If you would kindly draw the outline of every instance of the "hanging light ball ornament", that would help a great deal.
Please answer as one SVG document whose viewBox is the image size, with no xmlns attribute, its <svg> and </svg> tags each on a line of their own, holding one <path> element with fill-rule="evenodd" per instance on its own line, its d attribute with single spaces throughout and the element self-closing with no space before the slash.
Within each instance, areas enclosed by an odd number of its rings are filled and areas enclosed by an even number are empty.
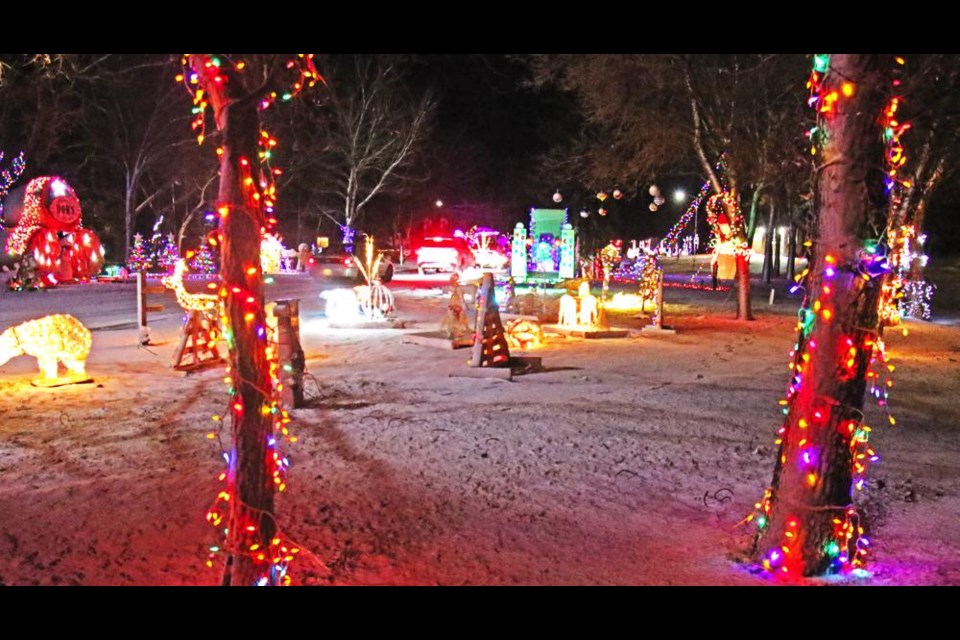
<svg viewBox="0 0 960 640">
<path fill-rule="evenodd" d="M 605 216 L 607 215 L 607 211 L 606 209 L 601 207 L 598 212 L 600 216 Z"/>
<path fill-rule="evenodd" d="M 562 196 L 558 189 L 552 197 L 552 198 L 555 203 L 560 203 L 562 200 Z"/>
<path fill-rule="evenodd" d="M 580 211 L 580 215 L 582 218 L 586 218 L 589 216 L 589 212 L 585 209 Z"/>
<path fill-rule="evenodd" d="M 658 208 L 656 204 L 652 203 L 649 206 L 650 211 L 653 212 L 657 211 Z"/>
<path fill-rule="evenodd" d="M 602 202 L 606 200 L 608 196 L 605 192 L 602 191 L 597 194 L 598 201 L 599 200 Z"/>
<path fill-rule="evenodd" d="M 654 198 L 654 204 L 658 206 L 662 206 L 665 202 L 665 198 L 661 196 L 658 196 Z"/>
<path fill-rule="evenodd" d="M 660 191 L 657 185 L 652 185 L 649 190 L 649 194 L 654 197 L 656 197 L 660 196 Z"/>
<path fill-rule="evenodd" d="M 614 189 L 612 193 L 613 197 L 618 200 L 622 198 L 623 197 L 623 193 L 618 189 Z"/>
</svg>

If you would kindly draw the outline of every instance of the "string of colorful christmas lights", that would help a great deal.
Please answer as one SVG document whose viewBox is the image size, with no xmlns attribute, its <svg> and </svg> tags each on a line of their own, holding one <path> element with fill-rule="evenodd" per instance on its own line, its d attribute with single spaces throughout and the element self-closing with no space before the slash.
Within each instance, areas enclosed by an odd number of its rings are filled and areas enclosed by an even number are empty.
<svg viewBox="0 0 960 640">
<path fill-rule="evenodd" d="M 714 253 L 731 253 L 744 256 L 750 256 L 751 249 L 744 232 L 744 220 L 740 210 L 738 199 L 734 194 L 726 190 L 721 194 L 715 194 L 710 197 L 706 206 L 706 219 L 711 228 L 711 237 L 709 245 Z M 733 216 L 730 220 L 727 212 L 733 212 Z"/>
<path fill-rule="evenodd" d="M 189 263 L 190 270 L 195 273 L 205 275 L 211 275 L 217 272 L 216 258 L 209 242 L 203 242 L 197 250 Z"/>
<path fill-rule="evenodd" d="M 12 160 L 10 169 L 3 169 L 0 173 L 0 199 L 3 199 L 8 193 L 10 188 L 19 178 L 22 174 L 25 168 L 25 163 L 23 151 L 20 151 L 18 155 Z M 4 152 L 0 150 L 0 163 L 2 163 L 4 156 Z M 2 205 L 0 205 L 0 212 L 2 212 Z"/>
<path fill-rule="evenodd" d="M 269 389 L 260 388 L 256 381 L 234 378 L 231 365 L 226 368 L 229 399 L 227 409 L 212 419 L 221 427 L 206 437 L 219 440 L 227 469 L 218 477 L 223 486 L 207 514 L 207 520 L 215 527 L 221 527 L 225 543 L 211 546 L 207 564 L 211 568 L 218 554 L 225 552 L 248 556 L 257 568 L 256 585 L 285 585 L 290 583 L 289 564 L 300 551 L 299 547 L 284 537 L 272 515 L 241 502 L 237 489 L 237 450 L 235 441 L 228 452 L 223 447 L 220 431 L 227 417 L 237 424 L 247 409 L 243 405 L 242 386 L 257 389 L 264 400 L 258 410 L 262 418 L 271 420 L 272 432 L 267 439 L 266 472 L 277 492 L 285 491 L 289 459 L 280 452 L 280 441 L 293 443 L 297 439 L 289 433 L 290 416 L 281 405 L 278 351 L 268 338 L 268 319 L 259 294 L 236 283 L 228 284 L 221 273 L 221 285 L 219 289 L 221 329 L 231 353 L 236 353 L 235 330 L 231 323 L 230 309 L 242 309 L 242 321 L 250 325 L 260 317 L 264 323 L 254 328 L 256 336 L 263 341 L 263 351 L 268 370 Z M 221 223 L 239 206 L 262 219 L 261 236 L 276 223 L 273 213 L 276 200 L 275 176 L 281 175 L 279 169 L 270 169 L 272 150 L 278 142 L 261 128 L 258 155 L 261 179 L 255 180 L 251 158 L 239 157 L 239 169 L 243 202 L 237 203 L 221 203 L 216 207 Z M 222 96 L 210 95 L 211 89 L 221 88 L 230 80 L 222 68 L 226 62 L 238 75 L 247 67 L 245 62 L 217 56 L 190 55 L 183 57 L 184 73 L 176 77 L 194 97 L 194 130 L 198 130 L 198 144 L 204 141 L 206 114 L 212 100 L 222 100 Z M 306 86 L 312 86 L 321 79 L 314 66 L 312 54 L 301 54 L 286 62 L 286 69 L 300 72 L 291 90 L 280 95 L 274 90 L 262 97 L 259 106 L 261 111 L 269 107 L 276 99 L 289 100 Z M 257 260 L 245 269 L 246 280 L 257 282 L 263 277 Z M 264 545 L 262 529 L 265 515 L 269 517 L 269 524 L 275 532 Z M 222 146 L 216 150 L 218 157 L 223 157 L 224 150 Z"/>
<path fill-rule="evenodd" d="M 134 235 L 134 242 L 129 255 L 127 263 L 127 267 L 130 272 L 148 272 L 152 264 L 152 253 L 146 244 L 142 235 L 138 233 Z"/>
<path fill-rule="evenodd" d="M 840 274 L 846 279 L 869 281 L 880 279 L 882 296 L 886 295 L 893 265 L 883 247 L 874 241 L 868 241 L 854 263 L 841 265 L 832 254 L 824 256 L 823 271 L 806 292 L 797 323 L 798 339 L 791 353 L 790 369 L 792 373 L 785 396 L 780 402 L 787 419 L 778 431 L 775 442 L 780 448 L 778 468 L 792 461 L 805 473 L 806 484 L 811 490 L 820 486 L 822 479 L 817 473 L 821 453 L 813 443 L 813 430 L 825 426 L 835 411 L 839 415 L 855 415 L 857 419 L 841 419 L 836 429 L 848 439 L 852 489 L 862 490 L 868 464 L 880 458 L 868 443 L 870 431 L 859 408 L 838 404 L 831 397 L 809 415 L 799 417 L 795 425 L 804 435 L 810 429 L 810 436 L 795 440 L 795 448 L 789 448 L 786 443 L 793 403 L 799 398 L 812 363 L 811 356 L 819 347 L 811 335 L 817 322 L 830 323 L 834 315 L 834 282 Z M 871 394 L 886 413 L 890 425 L 896 424 L 889 412 L 888 393 L 894 382 L 888 377 L 893 371 L 882 338 L 882 327 L 893 319 L 885 317 L 881 308 L 876 329 L 842 326 L 839 345 L 823 345 L 826 354 L 836 354 L 839 361 L 833 363 L 834 371 L 823 375 L 838 375 L 841 382 L 854 380 L 859 375 L 865 376 Z M 846 505 L 830 505 L 819 508 L 837 512 L 831 520 L 833 532 L 819 551 L 834 571 L 855 571 L 865 563 L 870 547 L 856 507 L 852 502 Z M 830 68 L 829 56 L 818 54 L 814 56 L 814 67 L 807 85 L 811 92 L 809 104 L 821 114 L 817 128 L 807 133 L 813 142 L 812 155 L 816 156 L 827 135 L 822 127 L 836 111 L 837 101 L 854 95 L 855 85 L 845 80 L 838 90 L 823 94 L 822 79 Z M 803 550 L 796 546 L 801 534 L 798 517 L 788 516 L 781 543 L 768 550 L 760 563 L 766 571 L 787 573 L 797 565 Z M 777 491 L 771 486 L 744 522 L 756 520 L 758 535 L 769 524 Z M 888 174 L 888 191 L 897 187 L 896 171 L 903 166 L 905 159 L 897 134 L 896 151 L 887 155 L 893 174 Z M 796 277 L 798 283 L 814 275 L 807 269 Z M 867 295 L 867 285 L 859 289 L 858 296 Z M 863 369 L 861 353 L 869 354 Z M 900 99 L 894 98 L 890 104 L 897 105 Z M 889 104 L 884 112 L 891 115 Z"/>
<path fill-rule="evenodd" d="M 668 247 L 675 246 L 677 243 L 681 234 L 699 209 L 700 205 L 711 189 L 711 184 L 710 180 L 706 180 L 699 190 L 697 196 L 694 197 L 690 204 L 678 220 L 665 235 L 659 246 L 659 253 L 665 253 Z M 722 158 L 717 163 L 714 168 L 717 173 L 722 176 Z"/>
</svg>

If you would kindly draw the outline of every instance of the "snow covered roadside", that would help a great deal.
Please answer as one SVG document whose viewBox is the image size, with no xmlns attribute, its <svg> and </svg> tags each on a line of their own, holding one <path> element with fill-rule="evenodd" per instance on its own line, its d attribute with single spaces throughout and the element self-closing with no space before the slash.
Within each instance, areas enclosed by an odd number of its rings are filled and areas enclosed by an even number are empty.
<svg viewBox="0 0 960 640">
<path fill-rule="evenodd" d="M 296 584 L 764 584 L 734 561 L 749 544 L 751 529 L 735 526 L 762 494 L 772 472 L 776 428 L 793 332 L 795 300 L 756 308 L 761 319 L 747 326 L 730 320 L 732 299 L 718 293 L 668 290 L 667 322 L 680 330 L 676 336 L 598 341 L 556 338 L 537 351 L 549 371 L 507 381 L 449 377 L 464 366 L 468 354 L 401 344 L 399 330 L 321 330 L 319 301 L 302 290 L 302 339 L 308 357 L 310 408 L 296 410 L 289 489 L 277 502 L 281 528 L 319 559 L 301 558 L 290 568 Z M 179 327 L 175 313 L 152 325 L 160 346 L 149 352 L 135 347 L 135 329 L 97 330 L 89 368 L 97 383 L 51 390 L 31 388 L 34 363 L 23 357 L 0 369 L 0 580 L 5 584 L 216 584 L 218 574 L 202 566 L 215 532 L 203 519 L 221 469 L 218 446 L 203 436 L 226 399 L 220 368 L 186 378 L 167 368 Z M 876 523 L 872 584 L 960 584 L 960 535 L 953 526 L 960 514 L 960 426 L 960 329 L 910 322 L 911 336 L 887 338 L 898 381 L 891 397 L 897 427 L 886 426 L 875 409 L 867 411 L 881 463 L 872 468 L 866 501 Z M 398 313 L 421 330 L 435 328 L 446 303 L 440 296 L 397 290 Z M 623 318 L 614 324 L 639 327 L 639 321 Z"/>
</svg>

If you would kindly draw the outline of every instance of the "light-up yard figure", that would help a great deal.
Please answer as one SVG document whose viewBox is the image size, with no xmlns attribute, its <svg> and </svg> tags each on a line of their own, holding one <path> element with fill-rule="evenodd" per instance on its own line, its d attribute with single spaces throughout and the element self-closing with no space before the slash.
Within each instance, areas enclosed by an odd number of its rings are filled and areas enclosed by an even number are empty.
<svg viewBox="0 0 960 640">
<path fill-rule="evenodd" d="M 578 288 L 579 299 L 568 293 L 562 296 L 560 300 L 560 311 L 557 325 L 553 326 L 550 330 L 569 336 L 588 338 L 620 338 L 629 335 L 627 330 L 608 327 L 604 318 L 605 303 L 591 294 L 589 281 L 582 281 Z"/>
<path fill-rule="evenodd" d="M 448 302 L 448 310 L 441 324 L 441 329 L 449 339 L 457 341 L 472 337 L 472 333 L 466 313 L 466 305 L 463 293 L 459 283 L 459 274 L 453 274 L 450 279 L 451 296 Z"/>
<path fill-rule="evenodd" d="M 587 327 L 599 326 L 599 319 L 600 311 L 597 298 L 590 293 L 590 283 L 585 281 L 581 283 L 578 291 L 580 298 L 580 307 L 578 317 L 579 326 Z"/>
<path fill-rule="evenodd" d="M 541 236 L 540 240 L 535 247 L 535 260 L 538 271 L 547 273 L 555 271 L 555 265 L 553 253 L 553 247 L 552 236 L 545 234 Z"/>
<path fill-rule="evenodd" d="M 575 231 L 570 223 L 562 225 L 561 234 L 559 274 L 562 279 L 573 279 L 575 274 L 576 252 L 576 240 Z"/>
<path fill-rule="evenodd" d="M 511 245 L 511 275 L 516 281 L 523 282 L 527 276 L 528 266 L 528 251 L 526 242 L 527 238 L 526 231 L 522 223 L 517 223 L 513 233 Z"/>
<path fill-rule="evenodd" d="M 579 300 L 568 293 L 563 295 L 560 299 L 560 305 L 558 325 L 572 329 L 588 330 L 599 326 L 600 316 L 600 306 L 596 297 L 591 294 L 589 282 L 585 281 L 580 284 L 578 290 Z"/>
<path fill-rule="evenodd" d="M 559 310 L 558 325 L 573 327 L 578 324 L 578 307 L 576 298 L 566 292 L 560 299 L 559 304 Z"/>
<path fill-rule="evenodd" d="M 72 316 L 58 314 L 27 321 L 19 325 L 7 329 L 0 336 L 0 366 L 17 356 L 28 355 L 35 357 L 42 375 L 32 382 L 37 386 L 53 386 L 90 381 L 85 371 L 85 362 L 89 354 L 92 342 L 91 332 L 78 320 Z M 61 362 L 67 370 L 67 376 L 59 376 L 59 366 Z"/>
<path fill-rule="evenodd" d="M 394 301 L 393 296 L 389 289 L 383 285 L 379 277 L 382 254 L 375 251 L 373 236 L 367 236 L 365 240 L 365 248 L 364 261 L 357 261 L 356 265 L 367 282 L 355 288 L 360 307 L 360 312 L 366 320 L 385 320 L 394 309 Z"/>
</svg>

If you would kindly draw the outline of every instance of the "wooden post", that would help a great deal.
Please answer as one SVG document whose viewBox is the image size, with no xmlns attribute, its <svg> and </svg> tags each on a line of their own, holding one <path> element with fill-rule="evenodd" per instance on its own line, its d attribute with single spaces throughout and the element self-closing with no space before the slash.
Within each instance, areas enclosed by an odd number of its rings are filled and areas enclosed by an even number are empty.
<svg viewBox="0 0 960 640">
<path fill-rule="evenodd" d="M 144 272 L 137 272 L 136 276 L 137 288 L 137 306 L 139 341 L 139 345 L 151 345 L 151 339 L 150 331 L 147 320 L 147 312 L 158 312 L 164 309 L 163 304 L 156 304 L 152 305 L 147 303 L 147 295 L 150 293 L 164 293 L 165 287 L 151 287 L 146 285 L 146 276 Z"/>
<path fill-rule="evenodd" d="M 179 343 L 173 354 L 172 367 L 180 371 L 189 372 L 221 363 L 223 359 L 218 350 L 216 343 L 220 338 L 219 332 L 217 328 L 217 318 L 214 312 L 191 310 L 187 312 Z"/>
<path fill-rule="evenodd" d="M 663 309 L 663 273 L 658 274 L 658 279 L 655 303 L 655 310 L 651 325 L 662 329 Z"/>
<path fill-rule="evenodd" d="M 150 344 L 150 331 L 147 322 L 146 295 L 145 286 L 145 274 L 142 272 L 137 272 L 136 276 L 137 290 L 137 309 L 138 317 L 139 345 L 146 345 Z"/>
<path fill-rule="evenodd" d="M 299 331 L 299 299 L 284 299 L 277 300 L 272 312 L 277 319 L 277 330 L 278 352 L 280 371 L 280 381 L 283 386 L 281 393 L 281 398 L 284 405 L 299 408 L 304 405 L 303 376 L 305 369 L 305 356 L 300 342 Z"/>
<path fill-rule="evenodd" d="M 469 363 L 471 367 L 481 367 L 483 348 L 483 339 L 484 323 L 487 311 L 488 288 L 493 285 L 492 274 L 484 273 L 482 277 L 481 284 L 476 294 L 476 311 L 474 331 L 474 341 L 471 352 L 471 358 Z"/>
<path fill-rule="evenodd" d="M 775 277 L 779 277 L 781 270 L 781 261 L 782 241 L 781 234 L 778 230 L 776 234 L 775 239 L 773 259 L 772 275 Z"/>
<path fill-rule="evenodd" d="M 789 231 L 787 246 L 787 256 L 786 277 L 789 283 L 793 283 L 795 276 L 795 264 L 796 244 L 797 228 L 791 223 Z"/>
</svg>

